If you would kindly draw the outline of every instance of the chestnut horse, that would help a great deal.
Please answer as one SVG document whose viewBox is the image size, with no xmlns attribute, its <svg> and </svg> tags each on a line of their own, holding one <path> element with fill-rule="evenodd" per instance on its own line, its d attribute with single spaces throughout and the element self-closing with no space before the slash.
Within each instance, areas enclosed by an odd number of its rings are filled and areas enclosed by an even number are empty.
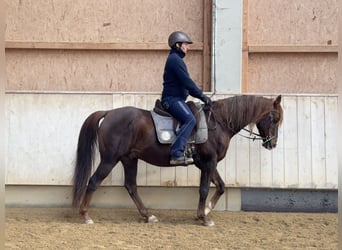
<svg viewBox="0 0 342 250">
<path fill-rule="evenodd" d="M 169 155 L 171 145 L 158 143 L 153 122 L 150 111 L 132 107 L 123 107 L 107 111 L 98 111 L 93 113 L 86 119 L 81 128 L 78 140 L 77 155 L 73 179 L 73 206 L 78 209 L 87 224 L 93 224 L 92 220 L 88 213 L 88 208 L 94 191 L 108 175 L 120 160 L 124 169 L 124 185 L 142 217 L 148 222 L 157 222 L 158 220 L 155 216 L 149 213 L 138 194 L 136 180 L 138 159 L 159 167 L 169 167 Z M 208 125 L 208 139 L 205 143 L 195 144 L 194 165 L 201 170 L 197 216 L 206 226 L 214 225 L 208 214 L 214 208 L 224 191 L 225 185 L 217 170 L 217 163 L 225 157 L 231 138 L 246 126 L 256 124 L 265 148 L 270 150 L 276 146 L 278 134 L 278 128 L 283 118 L 283 111 L 280 104 L 281 95 L 274 99 L 251 95 L 241 95 L 214 101 L 210 107 L 204 107 Z M 94 155 L 97 144 L 100 155 L 100 163 L 91 178 Z M 217 189 L 206 208 L 206 202 L 211 181 Z"/>
</svg>

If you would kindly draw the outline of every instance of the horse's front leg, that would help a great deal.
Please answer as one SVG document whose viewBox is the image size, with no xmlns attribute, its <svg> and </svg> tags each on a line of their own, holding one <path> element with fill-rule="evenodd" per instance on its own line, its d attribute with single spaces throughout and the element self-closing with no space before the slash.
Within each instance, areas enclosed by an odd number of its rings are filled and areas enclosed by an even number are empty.
<svg viewBox="0 0 342 250">
<path fill-rule="evenodd" d="M 222 195 L 224 192 L 225 185 L 216 168 L 215 169 L 212 174 L 211 180 L 214 184 L 216 186 L 216 190 L 208 205 L 205 209 L 205 214 L 208 215 L 212 209 L 214 209 L 219 199 Z"/>
<path fill-rule="evenodd" d="M 210 176 L 211 174 L 210 170 L 202 170 L 201 173 L 201 177 L 199 191 L 199 201 L 197 215 L 199 219 L 203 221 L 203 225 L 206 226 L 214 226 L 214 223 L 208 216 L 205 212 L 205 207 L 206 201 L 209 191 L 209 189 L 211 178 Z"/>
</svg>

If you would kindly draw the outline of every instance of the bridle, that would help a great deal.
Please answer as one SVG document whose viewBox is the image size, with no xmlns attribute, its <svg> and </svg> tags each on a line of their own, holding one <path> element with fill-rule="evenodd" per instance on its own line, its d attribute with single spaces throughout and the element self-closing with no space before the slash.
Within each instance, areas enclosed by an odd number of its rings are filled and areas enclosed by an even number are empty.
<svg viewBox="0 0 342 250">
<path fill-rule="evenodd" d="M 248 132 L 251 134 L 249 135 L 254 135 L 254 137 L 241 135 L 240 133 L 237 133 L 241 136 L 245 138 L 250 139 L 254 141 L 255 140 L 261 140 L 263 141 L 262 145 L 264 146 L 268 143 L 273 139 L 277 137 L 275 136 L 269 136 L 269 135 L 265 137 L 261 136 L 260 134 L 256 133 L 251 130 L 246 130 L 248 129 L 243 128 L 243 130 Z M 272 121 L 271 120 L 269 125 L 270 127 L 274 126 L 274 122 Z M 274 110 L 273 109 L 270 113 L 274 112 L 278 113 L 278 111 Z"/>
<path fill-rule="evenodd" d="M 242 134 L 240 134 L 240 132 L 237 133 L 238 135 L 247 139 L 249 139 L 253 141 L 258 140 L 262 140 L 263 142 L 262 144 L 263 146 L 269 142 L 274 138 L 276 137 L 274 136 L 269 136 L 263 137 L 259 134 L 244 128 L 242 130 L 246 131 L 250 133 L 250 135 L 254 135 L 253 137 L 251 136 L 246 136 Z"/>
<path fill-rule="evenodd" d="M 238 135 L 244 138 L 254 141 L 258 140 L 262 140 L 262 146 L 264 146 L 268 143 L 273 139 L 277 137 L 275 136 L 270 136 L 268 135 L 265 137 L 262 136 L 258 133 L 253 132 L 251 128 L 251 130 L 244 128 L 239 131 L 235 131 L 233 127 L 232 127 L 230 122 L 229 124 L 227 120 L 227 126 L 233 133 Z M 240 133 L 241 130 L 243 130 L 249 133 L 251 135 L 249 136 L 247 136 Z M 210 117 L 211 111 L 210 109 L 210 113 L 208 117 Z M 254 136 L 251 136 L 252 134 Z M 216 122 L 216 119 L 215 120 Z"/>
<path fill-rule="evenodd" d="M 241 129 L 247 132 L 251 135 L 254 135 L 252 136 L 248 136 L 244 135 L 239 132 L 235 131 L 231 125 L 227 123 L 227 127 L 234 133 L 237 134 L 242 137 L 253 141 L 260 140 L 264 141 L 262 143 L 263 147 L 273 139 L 277 137 L 275 136 L 269 136 L 264 137 L 259 134 L 245 128 Z M 211 107 L 208 107 L 202 106 L 200 110 L 198 110 L 198 114 L 201 110 L 205 109 L 203 110 L 207 109 L 209 112 L 207 120 L 208 128 L 208 129 L 213 130 L 215 130 L 217 126 L 217 122 L 214 114 L 211 109 Z M 214 121 L 214 125 L 215 124 L 213 128 L 209 128 L 209 121 L 211 120 L 211 116 Z"/>
<path fill-rule="evenodd" d="M 241 129 L 248 132 L 249 132 L 250 135 L 255 135 L 253 136 L 248 136 L 241 134 L 241 133 L 234 130 L 233 127 L 227 124 L 227 127 L 234 133 L 239 135 L 240 136 L 253 141 L 257 140 L 261 140 L 263 141 L 262 145 L 264 145 L 271 141 L 276 136 L 268 136 L 264 137 L 259 134 L 245 128 Z M 208 127 L 208 129 L 213 130 L 215 130 L 217 126 L 217 124 L 216 119 L 214 114 L 211 110 L 211 108 L 209 108 L 209 112 L 207 121 L 207 125 L 211 119 L 211 116 L 214 121 L 214 125 L 215 124 L 213 128 L 209 128 L 209 124 Z M 203 110 L 203 107 L 202 108 Z"/>
</svg>

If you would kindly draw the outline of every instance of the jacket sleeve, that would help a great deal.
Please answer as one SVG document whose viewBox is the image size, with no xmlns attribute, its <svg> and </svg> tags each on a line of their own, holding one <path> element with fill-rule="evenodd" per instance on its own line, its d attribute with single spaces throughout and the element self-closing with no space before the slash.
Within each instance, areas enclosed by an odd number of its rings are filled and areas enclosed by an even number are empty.
<svg viewBox="0 0 342 250">
<path fill-rule="evenodd" d="M 201 97 L 203 94 L 202 90 L 198 88 L 194 81 L 191 78 L 189 74 L 186 66 L 183 60 L 179 58 L 173 65 L 174 67 L 174 71 L 183 87 L 188 90 L 190 95 L 197 98 L 201 98 Z"/>
</svg>

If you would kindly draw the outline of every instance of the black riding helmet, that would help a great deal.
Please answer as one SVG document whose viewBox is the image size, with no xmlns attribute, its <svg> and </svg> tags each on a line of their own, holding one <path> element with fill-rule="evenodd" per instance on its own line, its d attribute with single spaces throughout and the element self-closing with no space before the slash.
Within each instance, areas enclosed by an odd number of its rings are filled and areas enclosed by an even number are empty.
<svg viewBox="0 0 342 250">
<path fill-rule="evenodd" d="M 193 43 L 187 34 L 183 32 L 179 31 L 175 31 L 169 35 L 168 41 L 168 45 L 172 48 L 176 46 L 176 43 L 186 43 L 191 44 Z"/>
</svg>

